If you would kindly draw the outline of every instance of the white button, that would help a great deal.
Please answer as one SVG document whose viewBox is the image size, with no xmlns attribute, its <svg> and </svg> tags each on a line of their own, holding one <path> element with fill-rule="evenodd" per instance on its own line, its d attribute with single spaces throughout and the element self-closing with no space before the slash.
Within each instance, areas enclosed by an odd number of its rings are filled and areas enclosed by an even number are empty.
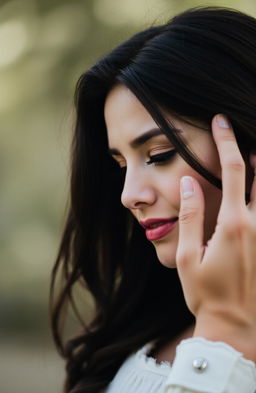
<svg viewBox="0 0 256 393">
<path fill-rule="evenodd" d="M 195 370 L 201 372 L 205 370 L 208 364 L 208 361 L 204 358 L 197 358 L 193 360 L 193 363 L 192 363 Z"/>
</svg>

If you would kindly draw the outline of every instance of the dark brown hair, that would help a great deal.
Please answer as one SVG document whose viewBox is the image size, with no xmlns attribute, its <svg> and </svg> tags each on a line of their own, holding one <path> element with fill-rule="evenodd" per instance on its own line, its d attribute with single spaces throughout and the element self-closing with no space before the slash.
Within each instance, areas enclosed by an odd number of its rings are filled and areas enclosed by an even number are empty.
<svg viewBox="0 0 256 393">
<path fill-rule="evenodd" d="M 217 187 L 221 189 L 221 181 L 203 167 L 193 152 L 189 151 L 183 141 L 163 115 L 163 109 L 189 122 L 200 121 L 206 125 L 206 132 L 210 132 L 211 119 L 217 113 L 226 113 L 232 124 L 240 147 L 247 151 L 256 146 L 255 126 L 256 122 L 256 22 L 254 18 L 230 9 L 208 7 L 192 9 L 178 15 L 166 24 L 149 28 L 137 34 L 116 48 L 81 76 L 77 86 L 75 98 L 77 118 L 72 147 L 71 203 L 53 275 L 51 292 L 52 300 L 52 322 L 54 338 L 59 349 L 67 361 L 67 377 L 64 392 L 75 393 L 99 393 L 108 385 L 127 356 L 149 341 L 163 342 L 175 336 L 192 323 L 193 317 L 186 306 L 176 270 L 164 268 L 158 261 L 153 247 L 145 238 L 144 233 L 127 210 L 121 205 L 120 198 L 123 182 L 118 166 L 107 152 L 106 127 L 103 114 L 105 98 L 112 87 L 117 83 L 125 84 L 138 98 L 187 163 Z M 66 302 L 72 300 L 72 288 L 78 281 L 89 290 L 94 299 L 95 311 L 92 321 L 85 326 L 79 336 L 64 345 L 61 338 L 60 319 Z M 55 288 L 56 276 L 60 270 L 63 274 L 63 289 Z"/>
</svg>

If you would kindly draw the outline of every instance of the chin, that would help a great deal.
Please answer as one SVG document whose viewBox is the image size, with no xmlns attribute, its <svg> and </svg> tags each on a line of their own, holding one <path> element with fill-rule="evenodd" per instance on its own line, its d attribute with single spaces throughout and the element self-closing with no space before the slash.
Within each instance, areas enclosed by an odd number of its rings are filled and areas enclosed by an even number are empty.
<svg viewBox="0 0 256 393">
<path fill-rule="evenodd" d="M 156 251 L 159 262 L 164 266 L 168 268 L 176 268 L 176 252 L 174 253 L 167 249 L 165 251 L 163 246 L 161 250 L 160 247 L 155 246 Z M 167 248 L 166 246 L 165 248 Z"/>
</svg>

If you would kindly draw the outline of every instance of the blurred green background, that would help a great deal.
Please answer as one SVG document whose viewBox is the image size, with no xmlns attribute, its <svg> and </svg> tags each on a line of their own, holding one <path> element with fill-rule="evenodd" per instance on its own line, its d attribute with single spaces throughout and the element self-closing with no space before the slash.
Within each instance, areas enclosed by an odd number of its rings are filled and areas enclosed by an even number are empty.
<svg viewBox="0 0 256 393">
<path fill-rule="evenodd" d="M 57 354 L 51 339 L 48 314 L 48 298 L 50 275 L 62 229 L 68 190 L 69 160 L 69 147 L 73 118 L 72 108 L 74 87 L 80 74 L 111 48 L 134 33 L 152 23 L 161 23 L 176 13 L 192 6 L 203 5 L 214 5 L 231 6 L 256 16 L 256 0 L 207 1 L 179 0 L 29 0 L 0 1 L 0 111 L 1 115 L 0 150 L 0 176 L 1 180 L 0 229 L 1 263 L 0 288 L 0 393 L 60 393 L 64 375 L 64 364 Z"/>
</svg>

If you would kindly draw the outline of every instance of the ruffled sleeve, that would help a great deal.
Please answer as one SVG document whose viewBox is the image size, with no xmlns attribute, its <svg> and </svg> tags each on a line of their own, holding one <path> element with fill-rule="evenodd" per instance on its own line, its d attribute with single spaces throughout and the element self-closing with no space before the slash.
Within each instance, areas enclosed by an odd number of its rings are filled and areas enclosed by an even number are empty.
<svg viewBox="0 0 256 393">
<path fill-rule="evenodd" d="M 159 365 L 154 358 L 146 356 L 147 353 L 152 346 L 152 343 L 149 343 L 132 355 L 125 361 L 118 371 L 116 375 L 104 393 L 163 393 L 163 390 L 166 379 L 170 372 L 171 366 L 169 362 L 161 362 Z"/>
<path fill-rule="evenodd" d="M 176 356 L 169 374 L 166 381 L 163 392 L 168 393 L 256 393 L 256 371 L 255 364 L 251 361 L 243 358 L 241 353 L 225 343 L 221 342 L 212 342 L 202 338 L 190 338 L 182 341 L 177 347 Z"/>
<path fill-rule="evenodd" d="M 172 365 L 168 362 L 161 362 L 159 365 L 154 358 L 147 356 L 147 354 L 152 347 L 154 343 L 149 343 L 135 353 L 129 356 L 120 368 L 116 375 L 107 388 L 104 393 L 256 393 L 256 369 L 255 365 L 252 361 L 244 359 L 242 354 L 230 346 L 222 342 L 215 342 L 209 341 L 203 338 L 190 338 L 182 341 L 177 347 L 176 356 Z"/>
</svg>

